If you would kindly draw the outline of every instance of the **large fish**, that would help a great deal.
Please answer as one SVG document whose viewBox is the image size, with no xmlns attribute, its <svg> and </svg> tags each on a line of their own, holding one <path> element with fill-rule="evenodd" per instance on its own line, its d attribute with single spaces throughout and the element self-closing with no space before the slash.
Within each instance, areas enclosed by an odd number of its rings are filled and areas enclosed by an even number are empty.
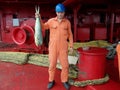
<svg viewBox="0 0 120 90">
<path fill-rule="evenodd" d="M 34 37 L 36 46 L 39 46 L 43 44 L 42 30 L 40 21 L 40 17 L 36 17 L 35 26 L 35 32 Z M 38 6 L 35 7 L 36 13 L 39 13 L 39 6 L 37 7 Z"/>
</svg>

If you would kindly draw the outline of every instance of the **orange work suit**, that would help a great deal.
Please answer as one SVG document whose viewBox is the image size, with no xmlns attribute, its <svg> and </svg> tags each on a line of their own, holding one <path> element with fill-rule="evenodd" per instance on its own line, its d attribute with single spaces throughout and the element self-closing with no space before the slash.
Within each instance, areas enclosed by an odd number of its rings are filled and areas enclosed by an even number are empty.
<svg viewBox="0 0 120 90">
<path fill-rule="evenodd" d="M 120 78 L 120 44 L 118 44 L 116 48 L 117 53 L 118 57 L 118 63 L 119 75 L 119 80 Z"/>
<path fill-rule="evenodd" d="M 52 18 L 47 21 L 47 22 L 42 25 L 43 29 L 46 30 L 44 29 L 49 29 L 50 31 L 49 49 L 49 59 L 50 63 L 48 73 L 49 71 L 49 80 L 50 82 L 54 80 L 54 78 L 56 67 L 57 62 L 58 58 L 62 67 L 61 76 L 61 81 L 64 82 L 68 81 L 68 71 L 69 67 L 68 58 L 68 41 L 66 40 L 69 40 L 69 43 L 70 47 L 73 47 L 73 36 L 71 30 L 71 25 L 69 21 L 69 20 L 64 18 L 61 22 L 58 22 L 57 17 L 53 18 Z"/>
</svg>

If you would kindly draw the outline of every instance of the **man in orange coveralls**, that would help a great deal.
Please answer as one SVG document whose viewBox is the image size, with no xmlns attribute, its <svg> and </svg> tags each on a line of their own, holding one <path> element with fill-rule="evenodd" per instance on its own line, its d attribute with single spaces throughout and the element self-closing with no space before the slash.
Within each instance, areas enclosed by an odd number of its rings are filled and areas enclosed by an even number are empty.
<svg viewBox="0 0 120 90">
<path fill-rule="evenodd" d="M 69 20 L 64 17 L 65 13 L 65 9 L 64 5 L 59 3 L 60 4 L 57 4 L 55 8 L 56 14 L 57 16 L 48 20 L 47 22 L 43 24 L 41 19 L 42 27 L 45 31 L 45 29 L 49 29 L 50 31 L 49 49 L 49 57 L 50 63 L 48 73 L 49 71 L 49 82 L 47 88 L 49 89 L 53 87 L 55 83 L 55 80 L 54 79 L 56 67 L 57 62 L 58 58 L 62 67 L 61 76 L 61 81 L 66 89 L 67 90 L 69 90 L 70 86 L 68 82 L 68 72 L 69 68 L 68 57 L 68 43 L 67 39 L 69 39 L 69 45 L 71 54 L 73 51 L 73 36 L 71 30 L 71 25 L 69 21 Z M 36 17 L 39 17 L 40 15 L 41 14 L 36 14 Z"/>
</svg>

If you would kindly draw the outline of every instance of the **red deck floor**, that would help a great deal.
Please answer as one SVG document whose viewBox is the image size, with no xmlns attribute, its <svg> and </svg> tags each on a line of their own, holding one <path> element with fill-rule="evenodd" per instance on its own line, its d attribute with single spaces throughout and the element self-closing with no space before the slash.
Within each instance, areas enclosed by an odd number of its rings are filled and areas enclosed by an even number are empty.
<svg viewBox="0 0 120 90">
<path fill-rule="evenodd" d="M 29 64 L 21 65 L 19 65 L 11 63 L 0 62 L 0 90 L 47 90 L 48 76 L 48 68 L 38 66 Z M 113 67 L 112 69 L 113 65 L 113 63 L 108 62 L 108 66 L 107 67 L 109 67 L 109 69 L 107 69 L 107 73 L 109 74 L 111 79 L 110 79 L 108 83 L 100 85 L 91 86 L 87 86 L 83 88 L 79 87 L 80 88 L 72 86 L 71 85 L 71 89 L 69 90 L 120 90 L 120 83 L 118 79 L 118 74 L 117 69 L 116 71 Z M 60 80 L 60 70 L 57 70 L 55 78 L 56 82 L 55 86 L 50 90 L 65 90 Z M 112 66 L 111 69 L 109 66 Z"/>
<path fill-rule="evenodd" d="M 29 64 L 23 65 L 18 65 L 11 63 L 0 62 L 0 90 L 47 90 L 48 76 L 48 68 L 37 66 Z M 60 81 L 60 70 L 57 70 L 55 78 L 56 82 L 55 87 L 52 89 L 50 90 L 65 90 L 61 82 Z M 81 88 L 73 87 L 72 85 L 71 90 L 86 90 L 85 88 Z"/>
</svg>

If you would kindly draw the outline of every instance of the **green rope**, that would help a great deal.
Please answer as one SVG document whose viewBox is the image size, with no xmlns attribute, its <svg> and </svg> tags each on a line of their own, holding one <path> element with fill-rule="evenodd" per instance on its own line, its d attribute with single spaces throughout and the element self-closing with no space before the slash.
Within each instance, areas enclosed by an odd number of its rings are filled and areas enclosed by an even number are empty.
<svg viewBox="0 0 120 90">
<path fill-rule="evenodd" d="M 106 76 L 103 78 L 90 80 L 80 81 L 76 81 L 72 79 L 69 80 L 70 85 L 72 85 L 78 87 L 84 87 L 88 85 L 94 85 L 106 83 L 109 79 L 109 77 L 107 73 Z"/>
</svg>

